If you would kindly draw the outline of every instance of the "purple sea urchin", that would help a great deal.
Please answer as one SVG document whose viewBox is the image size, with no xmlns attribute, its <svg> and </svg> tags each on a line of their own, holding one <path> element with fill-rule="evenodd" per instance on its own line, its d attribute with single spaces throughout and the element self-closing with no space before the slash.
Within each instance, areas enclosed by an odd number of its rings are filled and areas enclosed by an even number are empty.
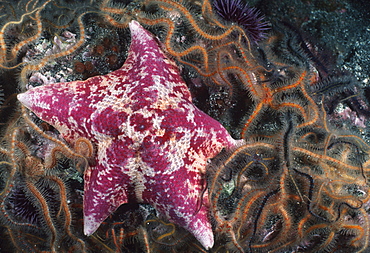
<svg viewBox="0 0 370 253">
<path fill-rule="evenodd" d="M 246 31 L 249 37 L 252 41 L 257 42 L 265 38 L 265 31 L 269 29 L 269 23 L 264 20 L 264 15 L 261 14 L 260 11 L 253 7 L 249 7 L 247 2 L 243 0 L 214 0 L 213 5 L 215 12 L 222 18 L 227 21 L 234 22 L 243 27 Z"/>
</svg>

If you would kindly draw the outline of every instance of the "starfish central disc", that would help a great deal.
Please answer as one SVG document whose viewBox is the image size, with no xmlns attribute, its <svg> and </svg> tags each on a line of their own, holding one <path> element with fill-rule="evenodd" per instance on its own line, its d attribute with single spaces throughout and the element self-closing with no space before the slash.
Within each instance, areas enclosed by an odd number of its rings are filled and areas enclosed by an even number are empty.
<svg viewBox="0 0 370 253">
<path fill-rule="evenodd" d="M 136 21 L 132 21 L 129 25 L 131 32 L 131 44 L 127 59 L 121 68 L 106 75 L 93 77 L 86 80 L 51 84 L 34 88 L 18 96 L 19 100 L 39 117 L 54 126 L 66 140 L 73 145 L 78 138 L 88 138 L 97 148 L 94 165 L 86 169 L 84 177 L 84 228 L 86 236 L 92 234 L 106 218 L 122 204 L 132 201 L 151 204 L 159 212 L 173 222 L 187 229 L 208 249 L 213 246 L 213 234 L 208 215 L 208 191 L 203 194 L 205 185 L 205 171 L 207 160 L 218 154 L 222 148 L 230 148 L 239 142 L 231 138 L 222 125 L 192 105 L 190 92 L 180 75 L 176 64 L 165 55 L 155 38 Z"/>
</svg>

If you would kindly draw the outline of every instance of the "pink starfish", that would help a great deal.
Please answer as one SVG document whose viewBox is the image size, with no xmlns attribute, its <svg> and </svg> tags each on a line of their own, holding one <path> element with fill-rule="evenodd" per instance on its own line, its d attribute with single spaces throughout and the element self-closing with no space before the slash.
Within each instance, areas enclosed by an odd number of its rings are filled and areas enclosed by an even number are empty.
<svg viewBox="0 0 370 253">
<path fill-rule="evenodd" d="M 18 96 L 19 100 L 39 117 L 54 126 L 71 145 L 77 138 L 86 137 L 96 145 L 97 151 L 94 165 L 85 171 L 84 202 L 84 230 L 86 235 L 91 235 L 107 217 L 122 204 L 132 201 L 151 204 L 163 215 L 173 222 L 185 228 L 193 234 L 207 250 L 213 246 L 214 239 L 208 215 L 208 193 L 205 189 L 205 170 L 208 159 L 217 155 L 224 147 L 229 148 L 237 144 L 220 123 L 208 116 L 193 105 L 188 88 L 181 78 L 176 64 L 164 54 L 155 38 L 135 21 L 129 23 L 132 39 L 127 60 L 121 68 L 104 76 L 96 76 L 83 81 L 79 81 L 51 84 L 34 88 Z"/>
</svg>

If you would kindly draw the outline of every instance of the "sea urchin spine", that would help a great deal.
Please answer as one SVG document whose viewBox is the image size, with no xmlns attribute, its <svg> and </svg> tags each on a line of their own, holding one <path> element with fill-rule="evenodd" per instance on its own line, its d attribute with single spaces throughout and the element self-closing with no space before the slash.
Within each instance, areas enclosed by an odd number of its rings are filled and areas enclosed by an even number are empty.
<svg viewBox="0 0 370 253">
<path fill-rule="evenodd" d="M 266 36 L 264 32 L 270 28 L 269 22 L 264 21 L 264 15 L 261 14 L 260 11 L 253 7 L 249 7 L 247 3 L 243 0 L 214 0 L 213 5 L 215 12 L 224 20 L 233 22 L 239 25 L 245 29 L 249 37 L 252 41 L 257 42 L 265 38 Z"/>
</svg>

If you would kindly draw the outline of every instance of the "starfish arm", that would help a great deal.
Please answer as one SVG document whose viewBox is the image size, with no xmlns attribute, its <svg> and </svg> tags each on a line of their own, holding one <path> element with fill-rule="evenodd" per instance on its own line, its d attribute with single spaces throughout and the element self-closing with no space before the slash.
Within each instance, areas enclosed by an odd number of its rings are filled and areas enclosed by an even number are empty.
<svg viewBox="0 0 370 253">
<path fill-rule="evenodd" d="M 66 83 L 65 82 L 36 87 L 31 89 L 25 93 L 20 94 L 17 96 L 19 101 L 36 114 L 37 116 L 55 127 L 67 141 L 71 141 L 81 137 L 91 138 L 91 129 L 89 120 L 91 115 L 95 109 L 90 106 L 91 102 L 88 97 L 91 92 L 92 83 L 97 81 L 97 77 L 94 79 L 89 79 L 85 81 L 78 81 Z"/>
<path fill-rule="evenodd" d="M 84 231 L 85 235 L 89 235 L 93 234 L 104 220 L 122 204 L 127 203 L 128 197 L 126 193 L 125 180 L 121 174 L 119 168 L 102 168 L 102 164 L 99 164 L 95 167 L 91 167 L 87 169 L 84 175 L 85 186 L 84 187 Z M 111 171 L 109 175 L 106 174 L 108 170 Z M 115 169 L 116 173 L 112 173 Z"/>
<path fill-rule="evenodd" d="M 95 167 L 91 167 L 86 170 L 84 177 L 85 184 L 84 195 L 84 231 L 85 235 L 90 235 L 95 232 L 103 221 L 121 205 L 127 203 L 128 199 L 126 192 L 126 188 L 121 175 L 119 175 L 120 169 L 111 169 L 117 171 L 117 173 L 112 173 L 108 175 L 104 175 L 107 173 L 107 168 L 103 168 L 100 164 Z"/>
<path fill-rule="evenodd" d="M 135 166 L 136 161 L 135 156 L 136 152 L 135 149 L 129 148 L 132 144 L 128 137 L 121 136 L 119 141 L 113 137 L 105 136 L 105 140 L 101 136 L 97 146 L 98 148 L 95 160 L 96 166 L 88 168 L 84 174 L 84 231 L 87 236 L 96 231 L 100 224 L 121 205 L 127 203 L 129 198 L 134 198 L 127 193 L 132 179 L 128 173 L 130 168 Z"/>
<path fill-rule="evenodd" d="M 141 154 L 138 168 L 135 172 L 142 176 L 141 184 L 136 184 L 136 188 L 141 190 L 136 192 L 136 196 L 140 202 L 149 203 L 154 206 L 157 210 L 171 221 L 191 232 L 203 246 L 208 249 L 212 247 L 214 242 L 213 233 L 208 215 L 209 202 L 207 193 L 205 190 L 206 184 L 204 172 L 208 158 L 203 155 L 214 155 L 212 150 L 203 152 L 197 147 L 210 146 L 219 151 L 222 149 L 223 145 L 215 139 L 211 141 L 207 138 L 199 137 L 199 132 L 190 132 L 184 129 L 180 132 L 170 134 L 174 140 L 169 141 L 166 135 L 155 137 L 146 137 L 141 144 Z M 166 140 L 167 144 L 159 144 L 166 147 L 165 152 L 154 144 L 160 143 Z M 188 142 L 191 140 L 196 140 L 196 144 Z"/>
<path fill-rule="evenodd" d="M 132 76 L 141 83 L 137 88 L 141 91 L 136 94 L 143 97 L 142 92 L 151 91 L 146 94 L 158 93 L 158 97 L 167 99 L 175 97 L 189 101 L 191 101 L 191 95 L 189 90 L 179 74 L 178 68 L 175 62 L 168 57 L 164 52 L 164 48 L 160 48 L 161 44 L 151 33 L 146 30 L 136 21 L 129 22 L 129 25 L 132 39 L 128 56 L 122 69 L 129 69 Z M 144 84 L 144 88 L 140 86 Z"/>
<path fill-rule="evenodd" d="M 194 236 L 203 246 L 207 250 L 213 247 L 214 243 L 214 237 L 211 225 L 209 218 L 208 193 L 206 190 L 203 197 L 201 200 L 202 195 L 198 196 L 197 203 L 197 209 L 189 214 L 190 213 L 181 213 L 182 210 L 174 210 L 176 215 L 174 218 L 181 217 L 181 215 L 185 215 L 185 221 L 184 228 L 191 232 Z"/>
<path fill-rule="evenodd" d="M 190 172 L 184 175 L 184 169 L 182 168 L 176 173 L 165 176 L 160 176 L 160 181 L 157 177 L 156 180 L 147 177 L 143 188 L 144 190 L 142 194 L 144 202 L 152 204 L 157 210 L 168 218 L 172 222 L 186 229 L 195 236 L 196 239 L 207 249 L 211 248 L 214 242 L 214 238 L 208 214 L 209 202 L 207 193 L 204 188 L 206 186 L 204 176 L 196 172 Z"/>
</svg>

